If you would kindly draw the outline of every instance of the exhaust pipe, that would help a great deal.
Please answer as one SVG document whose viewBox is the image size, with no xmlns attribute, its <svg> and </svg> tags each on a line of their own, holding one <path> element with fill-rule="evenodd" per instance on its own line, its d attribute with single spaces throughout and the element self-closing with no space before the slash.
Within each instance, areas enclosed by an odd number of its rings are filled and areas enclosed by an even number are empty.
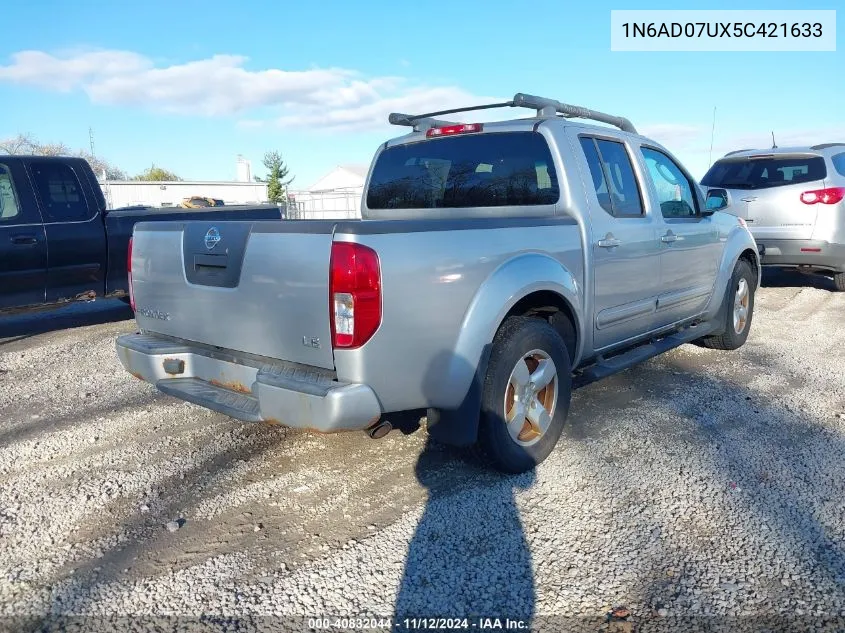
<svg viewBox="0 0 845 633">
<path fill-rule="evenodd" d="M 387 435 L 393 428 L 392 424 L 386 420 L 382 420 L 366 430 L 368 436 L 373 439 L 379 439 Z"/>
</svg>

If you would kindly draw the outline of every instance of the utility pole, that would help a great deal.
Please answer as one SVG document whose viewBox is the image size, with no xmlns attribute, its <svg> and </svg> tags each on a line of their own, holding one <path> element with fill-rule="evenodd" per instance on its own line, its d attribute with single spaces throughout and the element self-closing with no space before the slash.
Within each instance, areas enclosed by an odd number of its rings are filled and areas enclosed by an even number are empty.
<svg viewBox="0 0 845 633">
<path fill-rule="evenodd" d="M 709 161 L 708 170 L 712 163 L 712 157 L 714 138 L 715 131 L 716 111 L 716 106 L 714 105 L 712 122 L 711 133 L 711 139 L 710 148 Z"/>
<path fill-rule="evenodd" d="M 94 139 L 94 135 L 93 128 L 89 126 L 89 135 L 90 151 L 92 156 L 95 156 Z"/>
</svg>

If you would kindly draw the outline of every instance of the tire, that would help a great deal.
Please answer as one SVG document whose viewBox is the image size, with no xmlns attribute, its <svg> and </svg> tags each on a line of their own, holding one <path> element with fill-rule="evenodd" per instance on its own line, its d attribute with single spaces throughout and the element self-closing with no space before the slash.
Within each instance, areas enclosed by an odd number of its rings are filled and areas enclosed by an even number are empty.
<svg viewBox="0 0 845 633">
<path fill-rule="evenodd" d="M 550 454 L 562 434 L 567 418 L 571 396 L 571 365 L 563 338 L 546 320 L 528 317 L 510 317 L 501 326 L 493 342 L 483 390 L 478 436 L 475 452 L 487 465 L 506 473 L 521 473 L 532 469 Z M 542 381 L 532 390 L 531 376 L 544 380 L 544 374 L 538 371 L 542 362 L 546 368 L 554 371 L 551 381 L 541 388 Z M 522 424 L 518 422 L 521 411 L 518 407 L 529 399 L 535 406 L 523 409 Z M 537 405 L 541 405 L 548 415 L 544 416 Z M 512 418 L 511 426 L 506 422 L 509 413 Z M 524 385 L 521 395 L 516 385 Z M 545 378 L 553 374 L 547 370 Z"/>
<path fill-rule="evenodd" d="M 839 273 L 835 273 L 833 277 L 834 285 L 837 291 L 845 292 L 845 272 L 841 272 Z"/>
<path fill-rule="evenodd" d="M 706 337 L 701 340 L 702 344 L 708 348 L 722 350 L 734 350 L 744 345 L 748 337 L 752 322 L 757 278 L 751 266 L 747 261 L 739 259 L 735 267 L 725 295 L 724 333 Z M 744 301 L 745 315 L 744 321 L 737 311 L 739 304 Z M 743 298 L 743 287 L 745 293 Z"/>
</svg>

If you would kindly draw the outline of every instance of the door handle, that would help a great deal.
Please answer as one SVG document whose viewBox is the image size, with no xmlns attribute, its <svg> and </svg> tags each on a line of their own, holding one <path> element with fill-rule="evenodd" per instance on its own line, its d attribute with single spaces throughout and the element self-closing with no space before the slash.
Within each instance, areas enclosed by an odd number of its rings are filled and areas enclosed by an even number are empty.
<svg viewBox="0 0 845 633">
<path fill-rule="evenodd" d="M 678 236 L 672 233 L 667 233 L 667 234 L 661 237 L 661 241 L 665 243 L 672 243 L 678 240 Z"/>
<path fill-rule="evenodd" d="M 597 243 L 598 246 L 602 248 L 613 248 L 621 245 L 622 241 L 611 237 L 609 238 L 600 239 Z"/>
<path fill-rule="evenodd" d="M 741 201 L 748 202 L 752 202 L 758 199 L 757 198 L 756 196 L 751 196 L 747 197 L 741 198 Z"/>
<path fill-rule="evenodd" d="M 10 239 L 13 244 L 24 245 L 33 245 L 37 243 L 37 239 L 35 235 L 13 235 Z"/>
</svg>

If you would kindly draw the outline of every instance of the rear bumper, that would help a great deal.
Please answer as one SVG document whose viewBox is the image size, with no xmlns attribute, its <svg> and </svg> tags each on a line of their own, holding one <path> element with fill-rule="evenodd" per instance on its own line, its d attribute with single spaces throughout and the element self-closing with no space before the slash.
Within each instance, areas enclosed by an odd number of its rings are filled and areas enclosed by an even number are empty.
<svg viewBox="0 0 845 633">
<path fill-rule="evenodd" d="M 150 334 L 121 335 L 116 342 L 117 354 L 125 369 L 138 378 L 154 384 L 162 392 L 245 421 L 269 421 L 296 428 L 326 432 L 365 429 L 376 423 L 383 413 L 374 391 L 366 385 L 339 382 L 326 370 L 225 352 Z"/>
<path fill-rule="evenodd" d="M 766 265 L 795 266 L 806 265 L 833 270 L 837 272 L 845 271 L 845 245 L 815 240 L 791 240 L 755 238 L 761 255 L 761 264 Z"/>
</svg>

